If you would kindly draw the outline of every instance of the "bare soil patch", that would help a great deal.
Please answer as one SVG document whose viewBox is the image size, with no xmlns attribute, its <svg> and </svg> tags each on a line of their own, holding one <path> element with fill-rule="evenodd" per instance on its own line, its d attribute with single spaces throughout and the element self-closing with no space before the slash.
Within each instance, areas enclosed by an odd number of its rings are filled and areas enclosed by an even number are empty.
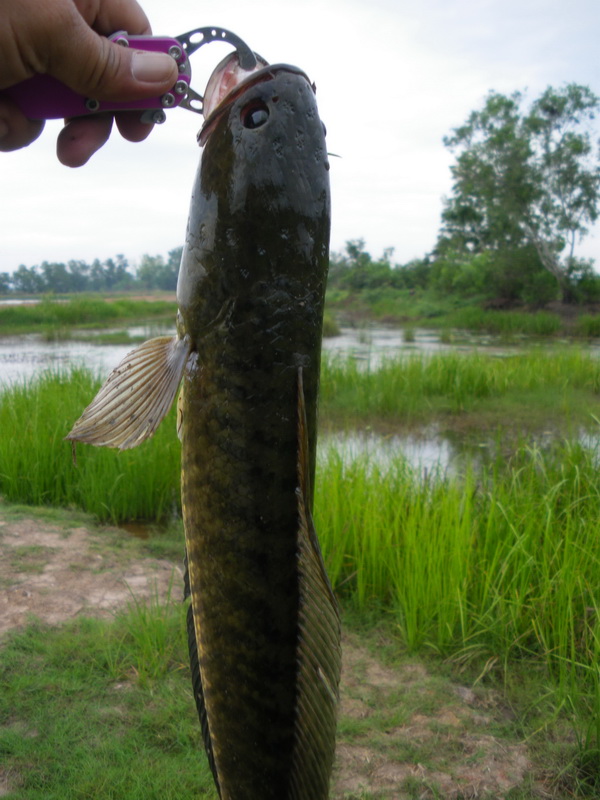
<svg viewBox="0 0 600 800">
<path fill-rule="evenodd" d="M 533 786 L 532 769 L 525 743 L 503 740 L 494 729 L 505 711 L 494 694 L 458 685 L 432 674 L 417 659 L 389 666 L 369 652 L 354 633 L 345 636 L 340 717 L 340 732 L 332 790 L 334 800 L 434 798 L 506 798 L 516 787 Z M 181 566 L 166 560 L 140 556 L 139 547 L 115 547 L 115 533 L 126 543 L 127 532 L 91 530 L 85 527 L 66 528 L 38 519 L 12 519 L 3 515 L 0 508 L 0 637 L 11 629 L 25 626 L 33 616 L 53 626 L 79 615 L 110 616 L 134 599 L 180 597 L 182 588 Z M 10 775 L 0 770 L 0 797 L 10 794 Z M 527 796 L 550 797 L 541 787 Z"/>
<path fill-rule="evenodd" d="M 24 626 L 33 616 L 50 625 L 57 625 L 80 614 L 100 616 L 109 616 L 135 599 L 140 600 L 151 596 L 166 597 L 172 583 L 176 584 L 175 593 L 183 581 L 181 569 L 170 561 L 135 557 L 127 549 L 112 551 L 106 535 L 80 527 L 67 529 L 34 519 L 8 521 L 0 519 L 0 636 L 8 630 Z"/>
</svg>

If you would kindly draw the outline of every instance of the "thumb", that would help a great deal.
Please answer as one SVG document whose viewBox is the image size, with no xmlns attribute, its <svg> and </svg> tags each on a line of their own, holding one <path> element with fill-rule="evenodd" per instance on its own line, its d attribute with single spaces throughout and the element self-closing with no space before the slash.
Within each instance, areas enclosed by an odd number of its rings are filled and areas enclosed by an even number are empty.
<svg viewBox="0 0 600 800">
<path fill-rule="evenodd" d="M 96 34 L 82 19 L 75 36 L 62 39 L 62 43 L 49 61 L 47 72 L 82 95 L 100 100 L 124 101 L 147 97 L 166 91 L 176 83 L 178 70 L 175 60 L 166 53 L 142 51 L 116 44 Z"/>
</svg>

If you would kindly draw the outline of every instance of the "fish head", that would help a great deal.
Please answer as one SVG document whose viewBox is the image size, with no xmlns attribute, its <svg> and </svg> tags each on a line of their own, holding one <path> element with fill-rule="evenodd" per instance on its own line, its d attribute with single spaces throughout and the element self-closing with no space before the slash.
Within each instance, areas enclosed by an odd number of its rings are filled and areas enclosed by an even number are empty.
<svg viewBox="0 0 600 800">
<path fill-rule="evenodd" d="M 314 85 L 300 68 L 277 63 L 241 77 L 239 84 L 233 76 L 225 93 L 217 80 L 207 95 L 209 112 L 199 136 L 203 151 L 193 194 L 178 284 L 178 303 L 187 330 L 212 324 L 214 310 L 242 295 L 255 291 L 257 283 L 270 283 L 288 274 L 301 285 L 324 284 L 328 256 L 330 215 L 329 170 L 324 128 L 318 113 Z"/>
</svg>

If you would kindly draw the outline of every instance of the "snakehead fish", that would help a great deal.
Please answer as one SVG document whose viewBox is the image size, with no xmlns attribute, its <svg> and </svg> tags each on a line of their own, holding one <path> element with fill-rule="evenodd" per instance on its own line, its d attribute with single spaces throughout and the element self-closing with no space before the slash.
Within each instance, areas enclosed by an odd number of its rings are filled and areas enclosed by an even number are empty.
<svg viewBox="0 0 600 800">
<path fill-rule="evenodd" d="M 177 291 L 178 307 L 177 336 L 154 339 L 135 349 L 115 370 L 66 438 L 126 449 L 149 437 L 166 414 L 182 381 L 177 426 L 182 443 L 182 500 L 187 556 L 188 630 L 194 692 L 211 769 L 222 800 L 326 800 L 333 758 L 340 661 L 340 627 L 337 605 L 326 574 L 312 520 L 319 368 L 329 238 L 330 206 L 327 154 L 313 86 L 301 69 L 276 64 L 232 80 L 226 88 L 217 74 L 215 93 L 225 95 L 207 117 L 199 138 L 204 147 L 194 187 Z"/>
</svg>

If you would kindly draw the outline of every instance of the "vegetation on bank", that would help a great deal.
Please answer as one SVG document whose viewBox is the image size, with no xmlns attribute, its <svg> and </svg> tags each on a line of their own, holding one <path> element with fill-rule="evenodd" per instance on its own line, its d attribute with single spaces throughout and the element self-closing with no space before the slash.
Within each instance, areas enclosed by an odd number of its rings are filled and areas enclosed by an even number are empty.
<svg viewBox="0 0 600 800">
<path fill-rule="evenodd" d="M 124 297 L 105 298 L 96 296 L 82 296 L 59 301 L 47 296 L 38 303 L 0 306 L 0 335 L 13 335 L 34 332 L 40 332 L 48 336 L 57 338 L 68 336 L 74 328 L 96 328 L 126 324 L 132 325 L 145 320 L 163 319 L 174 322 L 177 307 L 174 301 L 160 300 L 137 300 Z"/>
<path fill-rule="evenodd" d="M 591 781 L 600 774 L 600 682 L 596 679 L 600 642 L 600 491 L 597 479 L 598 454 L 574 443 L 508 449 L 505 435 L 495 457 L 466 469 L 461 475 L 430 473 L 425 478 L 399 455 L 383 466 L 365 456 L 346 462 L 333 446 L 320 456 L 315 498 L 315 519 L 331 579 L 346 608 L 360 615 L 385 618 L 405 647 L 420 652 L 433 652 L 490 680 L 503 679 L 510 685 L 516 668 L 544 685 L 544 727 L 550 710 L 574 724 Z M 13 435 L 0 437 L 0 493 L 6 501 L 83 508 L 101 520 L 171 520 L 179 514 L 179 452 L 173 409 L 152 440 L 124 453 L 77 445 L 75 462 L 64 435 L 98 388 L 98 381 L 86 370 L 74 370 L 3 390 L 0 399 L 0 427 Z M 362 372 L 353 361 L 325 360 L 322 383 L 322 421 L 361 418 L 366 425 L 380 418 L 428 420 L 481 414 L 481 406 L 491 402 L 514 425 L 513 408 L 530 404 L 549 410 L 554 421 L 557 405 L 566 420 L 591 421 L 600 388 L 600 365 L 588 353 L 573 349 L 550 354 L 526 353 L 506 360 L 467 353 L 428 358 L 410 357 Z M 89 658 L 98 661 L 98 670 L 118 671 L 127 638 L 117 627 L 100 635 L 104 656 L 92 648 Z M 45 637 L 32 637 L 30 657 L 41 662 L 50 658 Z M 94 622 L 77 626 L 78 645 L 99 633 Z M 83 665 L 75 670 L 72 679 L 97 667 Z M 132 698 L 133 739 L 139 713 Z M 529 713 L 542 714 L 535 700 Z M 148 758 L 156 740 L 148 738 Z M 201 769 L 194 780 L 206 780 Z M 174 753 L 173 769 L 181 768 Z"/>
<path fill-rule="evenodd" d="M 440 329 L 443 341 L 450 342 L 464 331 L 496 335 L 506 339 L 522 336 L 542 338 L 561 337 L 590 339 L 600 337 L 600 314 L 588 312 L 584 306 L 576 313 L 563 314 L 552 311 L 516 309 L 499 310 L 485 306 L 479 299 L 466 299 L 419 289 L 411 290 L 384 285 L 376 288 L 353 291 L 333 285 L 327 292 L 323 332 L 326 337 L 339 335 L 342 324 L 357 326 L 376 321 L 398 325 L 410 334 L 415 327 Z M 174 299 L 141 300 L 118 296 L 89 295 L 59 300 L 47 295 L 38 303 L 0 306 L 0 337 L 25 333 L 38 333 L 48 340 L 75 339 L 97 344 L 137 344 L 141 337 L 132 337 L 126 328 L 144 321 L 157 321 L 174 324 L 177 307 Z M 98 329 L 103 327 L 119 328 L 109 333 L 87 333 L 87 329 Z"/>
<path fill-rule="evenodd" d="M 355 360 L 324 356 L 322 364 L 320 415 L 322 430 L 333 427 L 408 429 L 441 421 L 446 429 L 478 431 L 482 436 L 505 428 L 504 443 L 526 433 L 552 430 L 567 435 L 595 426 L 600 415 L 600 360 L 582 349 L 572 348 L 549 351 L 531 351 L 500 359 L 479 353 L 451 353 L 428 356 L 416 355 L 384 361 L 378 369 L 365 369 Z M 72 457 L 70 444 L 62 440 L 95 394 L 101 382 L 87 369 L 74 368 L 61 373 L 46 372 L 34 380 L 3 388 L 0 392 L 0 429 L 12 434 L 0 437 L 0 493 L 8 502 L 82 508 L 103 521 L 164 520 L 179 514 L 179 444 L 175 432 L 175 411 L 173 407 L 151 440 L 134 449 L 122 452 L 76 444 Z"/>
<path fill-rule="evenodd" d="M 386 359 L 375 369 L 366 369 L 357 360 L 326 355 L 323 359 L 320 401 L 321 423 L 328 424 L 403 430 L 438 422 L 446 429 L 486 431 L 506 428 L 506 435 L 552 429 L 564 432 L 595 424 L 594 417 L 600 416 L 600 360 L 588 351 L 573 347 L 566 348 L 530 350 L 503 357 L 496 357 L 480 352 L 449 352 L 430 355 L 416 354 Z"/>
</svg>

